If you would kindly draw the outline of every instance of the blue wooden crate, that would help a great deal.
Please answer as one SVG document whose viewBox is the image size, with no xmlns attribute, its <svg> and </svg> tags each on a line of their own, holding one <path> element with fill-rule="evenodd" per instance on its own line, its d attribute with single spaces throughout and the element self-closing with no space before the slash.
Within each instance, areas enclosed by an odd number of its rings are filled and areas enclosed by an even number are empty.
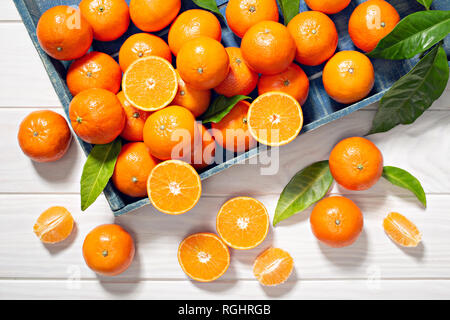
<svg viewBox="0 0 450 320">
<path fill-rule="evenodd" d="M 417 57 L 409 60 L 399 61 L 392 61 L 377 59 L 372 59 L 375 71 L 375 84 L 373 90 L 366 99 L 351 105 L 343 105 L 332 100 L 326 93 L 323 86 L 321 76 L 323 65 L 314 67 L 302 66 L 304 70 L 310 79 L 310 91 L 308 99 L 302 107 L 304 115 L 304 126 L 301 133 L 313 130 L 329 122 L 336 120 L 357 110 L 378 101 L 394 82 L 409 71 L 418 61 Z M 81 0 L 13 0 L 19 12 L 31 38 L 39 54 L 57 94 L 67 115 L 70 101 L 72 97 L 65 82 L 65 75 L 70 62 L 62 62 L 51 58 L 40 48 L 35 32 L 37 23 L 42 13 L 48 9 L 57 5 L 70 5 L 76 7 Z M 104 193 L 115 216 L 119 216 L 148 204 L 148 198 L 142 199 L 131 198 L 122 194 L 116 190 L 110 181 L 104 191 Z M 349 6 L 340 13 L 330 16 L 336 25 L 339 35 L 338 51 L 345 50 L 356 50 L 348 34 L 347 27 L 349 18 L 355 7 L 366 0 L 353 0 Z M 217 164 L 212 165 L 203 170 L 200 174 L 202 180 L 209 177 L 258 154 L 264 146 L 259 146 L 247 152 L 239 155 L 231 155 L 225 152 L 217 152 L 224 155 L 222 160 Z M 107 42 L 93 41 L 92 50 L 104 52 L 116 57 L 121 45 L 130 35 L 141 31 L 131 23 L 129 29 L 122 37 L 115 41 Z M 402 18 L 416 11 L 425 10 L 422 6 L 413 0 L 394 0 L 390 2 L 397 10 Z M 240 39 L 233 34 L 226 24 L 222 21 L 222 41 L 225 47 L 240 45 Z M 432 9 L 445 10 L 450 10 L 450 0 L 434 0 Z M 197 7 L 191 0 L 182 0 L 182 11 Z M 227 0 L 215 0 L 224 16 Z M 78 139 L 81 146 L 87 155 L 90 151 L 92 146 Z M 167 40 L 168 27 L 155 34 Z M 447 36 L 445 43 L 445 47 L 448 57 L 450 54 L 450 44 Z M 300 11 L 308 10 L 305 3 L 301 0 Z M 251 96 L 256 97 L 256 91 Z"/>
</svg>

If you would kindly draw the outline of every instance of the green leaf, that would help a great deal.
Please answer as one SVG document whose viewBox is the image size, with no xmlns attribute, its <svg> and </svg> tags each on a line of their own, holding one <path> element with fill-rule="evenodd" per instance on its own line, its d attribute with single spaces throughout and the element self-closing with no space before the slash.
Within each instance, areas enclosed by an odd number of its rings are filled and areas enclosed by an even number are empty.
<svg viewBox="0 0 450 320">
<path fill-rule="evenodd" d="M 104 189 L 113 173 L 118 154 L 120 153 L 121 147 L 121 139 L 117 139 L 109 144 L 99 145 L 95 145 L 92 149 L 85 163 L 82 174 L 80 183 L 81 191 L 80 189 L 81 197 L 81 208 L 83 212 L 94 202 Z"/>
<path fill-rule="evenodd" d="M 367 55 L 374 58 L 380 58 L 396 60 L 403 59 L 409 59 L 422 52 L 427 50 L 440 41 L 445 38 L 450 31 L 450 11 L 430 10 L 432 11 L 421 11 L 411 14 L 400 21 L 396 27 L 386 36 L 381 40 L 375 49 Z"/>
<path fill-rule="evenodd" d="M 417 0 L 417 2 L 421 4 L 428 10 L 429 10 L 431 5 L 433 1 L 434 0 Z"/>
<path fill-rule="evenodd" d="M 311 164 L 297 173 L 286 186 L 282 192 L 278 201 L 273 221 L 274 226 L 283 220 L 287 219 L 293 215 L 306 209 L 310 206 L 324 197 L 330 188 L 333 181 L 333 179 L 329 169 L 329 165 L 327 160 Z"/>
<path fill-rule="evenodd" d="M 411 124 L 427 109 L 431 106 L 433 102 L 441 96 L 445 89 L 449 76 L 449 68 L 446 54 L 444 49 L 440 46 L 436 46 L 407 74 L 398 80 L 386 93 L 382 98 L 377 112 L 374 118 L 369 134 L 388 131 L 399 124 Z"/>
<path fill-rule="evenodd" d="M 383 169 L 383 177 L 393 184 L 395 185 L 412 191 L 417 198 L 423 205 L 425 207 L 427 206 L 426 197 L 425 193 L 418 179 L 406 171 L 400 168 L 389 166 L 385 166 Z"/>
<path fill-rule="evenodd" d="M 217 4 L 215 0 L 192 0 L 196 5 L 200 7 L 211 11 L 217 14 L 224 20 L 225 20 L 223 16 L 219 10 L 217 6 Z"/>
<path fill-rule="evenodd" d="M 213 122 L 216 123 L 220 122 L 232 109 L 237 103 L 243 100 L 250 99 L 250 97 L 242 95 L 238 95 L 228 98 L 222 95 L 217 97 L 202 117 L 202 122 L 205 123 Z"/>
<path fill-rule="evenodd" d="M 294 16 L 295 17 L 299 12 L 300 2 L 300 0 L 278 0 L 284 18 L 284 22 L 286 26 Z"/>
</svg>

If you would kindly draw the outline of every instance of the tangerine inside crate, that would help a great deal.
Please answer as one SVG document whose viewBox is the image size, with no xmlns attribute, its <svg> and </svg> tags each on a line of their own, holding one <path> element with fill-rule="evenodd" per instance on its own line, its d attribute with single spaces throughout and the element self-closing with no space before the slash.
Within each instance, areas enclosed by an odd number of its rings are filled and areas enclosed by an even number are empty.
<svg viewBox="0 0 450 320">
<path fill-rule="evenodd" d="M 304 116 L 304 125 L 300 134 L 312 130 L 380 100 L 384 93 L 391 87 L 393 83 L 406 73 L 420 60 L 416 57 L 409 60 L 394 61 L 378 59 L 371 59 L 375 70 L 375 85 L 367 98 L 351 105 L 346 105 L 335 102 L 327 95 L 322 84 L 321 73 L 324 65 L 310 67 L 301 65 L 310 80 L 310 89 L 308 99 L 302 107 Z M 19 12 L 65 111 L 67 118 L 69 105 L 72 97 L 65 82 L 66 71 L 71 62 L 63 62 L 50 58 L 40 47 L 36 35 L 36 25 L 42 13 L 52 7 L 59 5 L 69 5 L 77 8 L 81 0 L 13 0 Z M 231 154 L 222 150 L 218 150 L 215 163 L 200 172 L 201 180 L 206 179 L 234 165 L 259 154 L 266 146 L 258 146 L 253 149 L 241 154 Z M 129 197 L 116 190 L 110 181 L 103 192 L 115 216 L 121 215 L 149 204 L 149 200 L 145 198 L 138 199 Z M 347 27 L 350 16 L 357 5 L 366 1 L 362 0 L 353 0 L 347 8 L 340 12 L 330 16 L 336 25 L 339 36 L 339 41 L 337 51 L 348 50 L 358 50 L 353 44 L 348 34 Z M 115 41 L 103 42 L 94 40 L 91 50 L 105 52 L 117 60 L 118 52 L 123 42 L 132 34 L 142 32 L 131 22 L 129 29 L 124 35 Z M 424 10 L 424 7 L 414 0 L 394 0 L 389 2 L 396 8 L 402 18 L 414 12 Z M 225 21 L 221 20 L 222 30 L 222 42 L 225 47 L 240 47 L 240 39 L 232 33 Z M 450 0 L 435 0 L 432 5 L 432 9 L 443 10 L 450 10 Z M 198 8 L 191 0 L 182 0 L 181 12 L 189 9 Z M 86 155 L 90 152 L 92 145 L 77 139 Z M 224 17 L 227 0 L 217 0 L 218 7 Z M 155 34 L 167 41 L 169 27 Z M 309 9 L 303 0 L 300 3 L 300 13 Z M 445 41 L 445 47 L 448 57 L 450 52 L 450 46 L 448 36 Z M 258 95 L 256 91 L 251 94 L 252 99 Z M 280 9 L 280 22 L 284 21 Z M 129 4 L 130 0 L 125 0 Z"/>
</svg>

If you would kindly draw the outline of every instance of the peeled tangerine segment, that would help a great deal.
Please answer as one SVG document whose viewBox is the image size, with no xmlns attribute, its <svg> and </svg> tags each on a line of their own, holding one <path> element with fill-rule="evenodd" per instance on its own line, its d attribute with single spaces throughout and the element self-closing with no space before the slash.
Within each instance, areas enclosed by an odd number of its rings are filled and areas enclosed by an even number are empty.
<svg viewBox="0 0 450 320">
<path fill-rule="evenodd" d="M 259 282 L 263 285 L 268 286 L 275 286 L 284 283 L 289 277 L 292 272 L 294 265 L 293 259 L 288 252 L 279 248 L 269 248 L 260 254 L 256 259 L 254 263 L 253 270 L 254 275 Z"/>
<path fill-rule="evenodd" d="M 383 222 L 383 226 L 385 231 L 390 238 L 396 243 L 401 246 L 408 247 L 416 247 L 421 241 L 422 236 L 420 232 L 416 226 L 412 222 L 402 215 L 395 212 L 390 212 L 385 218 Z"/>
</svg>

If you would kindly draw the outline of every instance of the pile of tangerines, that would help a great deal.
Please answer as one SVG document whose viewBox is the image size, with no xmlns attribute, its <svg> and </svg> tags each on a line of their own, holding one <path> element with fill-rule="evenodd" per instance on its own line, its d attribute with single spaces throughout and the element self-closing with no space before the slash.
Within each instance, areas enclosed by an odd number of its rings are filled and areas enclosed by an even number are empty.
<svg viewBox="0 0 450 320">
<path fill-rule="evenodd" d="M 73 60 L 67 72 L 67 86 L 74 97 L 69 106 L 70 123 L 75 134 L 85 142 L 93 144 L 107 144 L 119 137 L 126 141 L 118 157 L 112 179 L 117 189 L 124 194 L 133 197 L 148 197 L 156 210 L 173 215 L 185 213 L 195 206 L 201 196 L 201 182 L 197 171 L 214 162 L 216 143 L 225 149 L 238 153 L 246 151 L 260 143 L 271 146 L 280 146 L 290 142 L 300 133 L 303 123 L 302 105 L 308 97 L 309 79 L 299 65 L 315 66 L 326 62 L 323 72 L 323 84 L 330 97 L 340 103 L 352 103 L 367 97 L 374 84 L 374 70 L 371 62 L 363 53 L 356 51 L 335 52 L 338 44 L 338 34 L 334 23 L 327 14 L 337 13 L 349 5 L 350 0 L 305 0 L 312 11 L 301 12 L 285 26 L 279 23 L 279 14 L 276 0 L 229 0 L 226 11 L 227 25 L 242 40 L 240 48 L 225 48 L 221 43 L 222 31 L 220 22 L 212 12 L 199 9 L 186 10 L 180 14 L 181 0 L 131 0 L 129 7 L 124 0 L 81 0 L 78 9 L 63 5 L 54 7 L 43 13 L 38 23 L 36 33 L 42 49 L 55 60 Z M 192 278 L 201 281 L 210 281 L 218 278 L 227 270 L 230 258 L 227 246 L 238 249 L 253 249 L 265 239 L 269 226 L 268 212 L 258 200 L 239 196 L 224 204 L 217 217 L 217 235 L 206 233 L 191 235 L 180 244 L 178 257 L 183 270 Z M 21 124 L 18 137 L 20 145 L 25 154 L 35 161 L 56 161 L 66 153 L 71 139 L 70 129 L 62 116 L 51 111 L 36 111 L 27 116 Z M 116 224 L 96 227 L 85 239 L 83 251 L 86 262 L 96 272 L 112 275 L 122 272 L 129 266 L 134 254 L 134 244 L 129 234 Z M 371 51 L 384 36 L 390 32 L 399 21 L 399 15 L 391 5 L 382 0 L 368 0 L 356 8 L 349 21 L 349 33 L 356 46 L 364 51 Z M 293 260 L 286 251 L 272 248 L 258 257 L 254 267 L 255 276 L 264 284 L 278 284 L 287 279 L 293 267 Z M 42 214 L 35 226 L 35 231 L 43 242 L 56 242 L 65 239 L 72 231 L 73 219 L 68 211 L 61 207 L 53 207 Z M 196 121 L 209 109 L 213 91 L 228 98 L 252 93 L 257 87 L 258 97 L 252 102 L 240 101 L 219 121 L 208 128 Z M 130 20 L 144 32 L 132 35 L 121 45 L 117 61 L 103 52 L 88 52 L 93 40 L 110 41 L 118 39 L 128 30 Z M 170 25 L 167 41 L 149 32 L 159 31 Z M 176 56 L 176 69 L 172 65 Z"/>
</svg>

